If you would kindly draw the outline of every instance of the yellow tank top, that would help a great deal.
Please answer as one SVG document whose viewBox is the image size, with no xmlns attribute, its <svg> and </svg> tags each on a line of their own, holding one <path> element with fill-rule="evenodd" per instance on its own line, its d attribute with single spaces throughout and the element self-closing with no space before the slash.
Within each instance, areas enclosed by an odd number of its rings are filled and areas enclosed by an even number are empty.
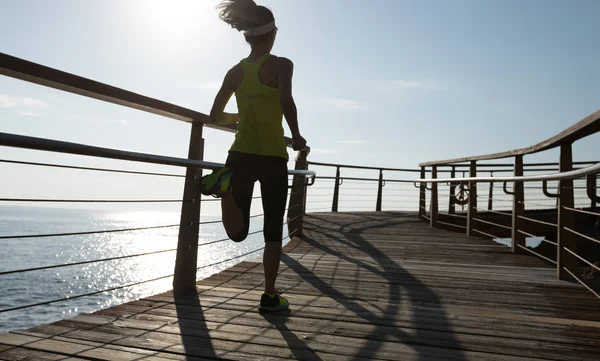
<svg viewBox="0 0 600 361">
<path fill-rule="evenodd" d="M 289 159 L 284 138 L 284 132 L 282 124 L 283 114 L 280 103 L 280 94 L 278 89 L 266 86 L 259 81 L 259 70 L 261 66 L 272 54 L 266 54 L 255 62 L 249 62 L 246 58 L 241 61 L 243 72 L 243 81 L 235 93 L 240 118 L 236 135 L 230 150 L 253 154 L 269 156 L 275 156 Z"/>
</svg>

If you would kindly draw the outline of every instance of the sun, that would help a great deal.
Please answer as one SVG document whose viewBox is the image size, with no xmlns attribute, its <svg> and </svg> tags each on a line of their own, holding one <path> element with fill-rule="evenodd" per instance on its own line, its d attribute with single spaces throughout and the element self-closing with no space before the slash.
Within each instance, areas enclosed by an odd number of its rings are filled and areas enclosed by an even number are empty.
<svg viewBox="0 0 600 361">
<path fill-rule="evenodd" d="M 208 32 L 214 25 L 217 18 L 214 5 L 211 1 L 197 0 L 144 0 L 135 2 L 134 17 L 139 29 L 143 30 L 150 39 L 179 43 L 173 45 L 180 45 L 193 36 Z"/>
</svg>

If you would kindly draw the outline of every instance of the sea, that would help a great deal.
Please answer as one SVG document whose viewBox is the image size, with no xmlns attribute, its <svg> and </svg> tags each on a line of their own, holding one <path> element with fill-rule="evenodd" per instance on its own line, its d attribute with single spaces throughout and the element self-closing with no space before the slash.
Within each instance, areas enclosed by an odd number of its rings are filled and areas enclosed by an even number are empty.
<svg viewBox="0 0 600 361">
<path fill-rule="evenodd" d="M 179 226 L 163 228 L 121 232 L 97 233 L 84 235 L 20 238 L 9 238 L 14 236 L 41 235 L 127 229 L 179 224 L 180 213 L 176 211 L 94 209 L 0 205 L 0 332 L 30 328 L 41 324 L 45 324 L 125 303 L 172 289 L 173 278 L 169 277 L 125 288 L 78 298 L 74 297 L 174 274 L 175 251 L 166 251 L 177 248 Z M 197 271 L 197 279 L 205 278 L 245 260 L 261 257 L 264 241 L 261 233 L 249 236 L 244 242 L 236 243 L 228 240 L 221 223 L 200 225 L 199 244 L 223 240 L 217 243 L 199 247 L 198 266 L 210 265 Z M 41 270 L 27 271 L 27 269 L 98 260 L 160 251 L 165 252 L 149 255 Z M 261 217 L 251 219 L 250 232 L 261 230 L 263 221 Z M 14 310 L 6 310 L 59 299 L 67 299 L 60 302 Z M 221 216 L 211 215 L 202 215 L 202 222 L 218 221 Z M 257 250 L 245 256 L 231 260 L 229 259 Z M 6 273 L 14 270 L 25 270 L 17 273 Z"/>
</svg>

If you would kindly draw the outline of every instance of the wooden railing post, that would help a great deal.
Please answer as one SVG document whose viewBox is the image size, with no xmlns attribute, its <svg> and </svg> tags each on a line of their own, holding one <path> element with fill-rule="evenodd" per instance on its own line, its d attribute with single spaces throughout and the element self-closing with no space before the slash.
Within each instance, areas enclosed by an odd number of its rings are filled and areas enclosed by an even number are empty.
<svg viewBox="0 0 600 361">
<path fill-rule="evenodd" d="M 449 195 L 449 214 L 455 214 L 456 212 L 456 184 L 451 182 L 450 186 Z M 451 172 L 451 178 L 455 178 L 456 174 L 456 167 L 452 165 Z"/>
<path fill-rule="evenodd" d="M 598 174 L 591 174 L 586 177 L 586 184 L 587 194 L 590 199 L 591 203 L 590 204 L 591 209 L 594 210 L 597 208 L 598 199 L 597 190 L 597 180 Z"/>
<path fill-rule="evenodd" d="M 291 193 L 289 201 L 289 208 L 287 217 L 288 225 L 288 233 L 291 238 L 295 236 L 302 236 L 304 211 L 306 192 L 306 176 L 295 175 L 293 178 Z M 307 161 L 308 151 L 299 151 L 296 159 L 295 170 L 306 170 L 308 167 Z"/>
<path fill-rule="evenodd" d="M 489 184 L 488 203 L 488 210 L 493 210 L 493 196 L 494 182 L 490 182 Z M 493 172 L 490 172 L 490 176 L 493 177 Z"/>
<path fill-rule="evenodd" d="M 339 193 L 340 181 L 340 167 L 338 166 L 336 171 L 336 175 L 335 182 L 333 198 L 332 207 L 332 212 L 338 212 Z"/>
<path fill-rule="evenodd" d="M 513 210 L 512 214 L 511 247 L 513 252 L 522 252 L 519 245 L 524 247 L 526 243 L 525 235 L 518 230 L 522 229 L 523 222 L 520 217 L 524 216 L 524 186 L 523 182 L 514 182 L 513 189 Z M 514 176 L 523 176 L 523 155 L 515 155 Z"/>
<path fill-rule="evenodd" d="M 378 212 L 382 210 L 382 194 L 384 182 L 383 181 L 383 171 L 384 170 L 380 169 L 379 180 L 378 185 L 378 189 L 376 205 L 376 211 Z"/>
<path fill-rule="evenodd" d="M 568 268 L 571 272 L 576 273 L 577 262 L 575 258 L 566 251 L 565 247 L 573 252 L 577 252 L 577 246 L 575 236 L 565 228 L 574 229 L 574 213 L 564 207 L 574 208 L 574 198 L 573 179 L 568 180 L 561 180 L 559 183 L 559 197 L 557 247 L 557 274 L 558 278 L 563 280 L 572 278 L 562 268 Z M 572 170 L 572 144 L 563 144 L 560 148 L 560 156 L 559 169 L 560 173 Z"/>
<path fill-rule="evenodd" d="M 199 235 L 200 211 L 201 203 L 200 194 L 197 189 L 199 182 L 202 177 L 202 169 L 192 167 L 188 167 L 186 171 L 186 176 L 183 195 L 183 201 L 181 210 L 179 234 L 173 284 L 174 291 L 180 293 L 196 292 L 196 281 Z M 192 124 L 189 148 L 188 154 L 188 158 L 194 160 L 203 160 L 204 146 L 204 139 L 202 138 L 203 128 L 203 123 L 197 122 Z"/>
<path fill-rule="evenodd" d="M 439 206 L 438 208 L 438 183 L 433 182 L 431 186 L 431 190 L 430 213 L 430 227 L 437 227 Z M 437 176 L 437 166 L 433 165 L 432 168 L 432 174 L 431 178 L 436 180 Z"/>
<path fill-rule="evenodd" d="M 420 183 L 419 196 L 419 217 L 420 219 L 425 220 L 426 210 L 426 184 L 424 183 Z M 426 172 L 425 167 L 421 167 L 420 178 L 423 179 L 426 177 Z"/>
<path fill-rule="evenodd" d="M 475 221 L 474 219 L 477 214 L 477 183 L 474 181 L 470 181 L 468 185 L 469 191 L 468 201 L 467 220 L 467 225 L 466 232 L 467 236 L 473 236 L 474 234 L 473 230 Z M 477 177 L 477 166 L 476 161 L 470 161 L 470 168 L 469 177 Z"/>
</svg>

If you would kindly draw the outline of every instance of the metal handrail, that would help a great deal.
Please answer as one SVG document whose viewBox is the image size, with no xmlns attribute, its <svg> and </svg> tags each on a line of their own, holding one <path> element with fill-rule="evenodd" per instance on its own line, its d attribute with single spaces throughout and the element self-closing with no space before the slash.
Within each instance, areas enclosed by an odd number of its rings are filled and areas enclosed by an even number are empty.
<svg viewBox="0 0 600 361">
<path fill-rule="evenodd" d="M 50 163 L 32 162 L 20 161 L 4 159 L 0 159 L 0 163 L 16 164 L 20 165 L 39 166 L 58 168 L 69 169 L 81 170 L 94 171 L 116 173 L 142 175 L 157 176 L 168 177 L 185 178 L 185 175 L 177 174 L 150 172 L 134 171 L 115 169 L 101 168 L 91 167 L 73 166 L 62 164 Z"/>
<path fill-rule="evenodd" d="M 535 182 L 552 180 L 550 181 L 572 179 L 583 177 L 592 174 L 600 173 L 600 162 L 592 166 L 571 171 L 559 173 L 539 175 L 521 176 L 493 177 L 476 177 L 454 178 L 418 179 L 414 182 L 421 183 L 434 183 L 457 182 Z"/>
<path fill-rule="evenodd" d="M 420 172 L 420 169 L 412 169 L 390 168 L 382 167 L 362 166 L 339 164 L 330 163 L 316 162 L 308 161 L 309 165 L 319 166 L 334 167 L 354 169 L 373 170 L 395 171 L 402 172 Z"/>
<path fill-rule="evenodd" d="M 5 146 L 28 149 L 47 151 L 96 157 L 131 161 L 164 165 L 184 167 L 195 167 L 205 169 L 217 169 L 225 166 L 224 164 L 211 162 L 201 161 L 143 153 L 120 150 L 86 145 L 82 144 L 26 136 L 0 132 L 0 146 Z M 288 170 L 288 174 L 293 175 L 315 177 L 317 172 L 308 170 Z"/>
</svg>

